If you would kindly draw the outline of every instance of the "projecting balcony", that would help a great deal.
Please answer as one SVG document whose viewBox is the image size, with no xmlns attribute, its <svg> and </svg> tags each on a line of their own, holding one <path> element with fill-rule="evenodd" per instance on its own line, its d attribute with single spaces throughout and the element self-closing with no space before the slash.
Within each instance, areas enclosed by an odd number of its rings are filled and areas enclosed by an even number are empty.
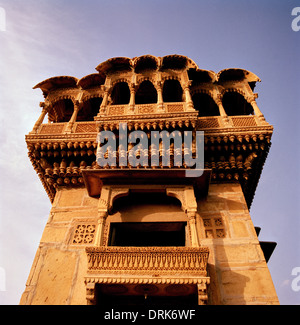
<svg viewBox="0 0 300 325">
<path fill-rule="evenodd" d="M 106 293 L 113 294 L 121 285 L 125 292 L 130 292 L 131 295 L 146 294 L 157 296 L 164 296 L 185 295 L 198 294 L 198 304 L 206 303 L 207 297 L 206 290 L 211 278 L 207 277 L 207 266 L 209 251 L 208 247 L 87 247 L 86 250 L 88 266 L 87 267 L 87 276 L 85 280 L 87 287 L 87 295 L 88 303 L 95 303 L 95 284 L 100 291 L 103 289 Z M 107 290 L 113 290 L 108 293 Z M 142 290 L 146 292 L 139 292 Z"/>
<path fill-rule="evenodd" d="M 164 283 L 167 281 L 169 283 L 201 283 L 207 275 L 206 271 L 209 252 L 208 247 L 87 247 L 86 250 L 88 265 L 88 278 L 94 278 L 95 282 L 107 283 L 111 282 L 116 283 L 120 282 L 133 283 Z"/>
</svg>

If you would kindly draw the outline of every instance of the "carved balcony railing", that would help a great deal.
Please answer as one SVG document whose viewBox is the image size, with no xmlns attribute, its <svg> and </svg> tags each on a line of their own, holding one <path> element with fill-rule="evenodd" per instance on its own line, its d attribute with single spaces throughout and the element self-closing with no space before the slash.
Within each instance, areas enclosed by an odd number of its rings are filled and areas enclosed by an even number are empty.
<svg viewBox="0 0 300 325">
<path fill-rule="evenodd" d="M 162 275 L 182 275 L 207 276 L 206 270 L 209 252 L 208 247 L 87 247 L 86 251 L 88 263 L 88 273 L 109 274 L 113 273 L 122 274 L 136 274 L 153 276 L 153 274 Z"/>
<path fill-rule="evenodd" d="M 107 115 L 111 116 L 114 115 L 124 115 L 141 114 L 145 114 L 162 113 L 162 111 L 167 113 L 171 113 L 184 112 L 185 110 L 185 102 L 166 102 L 161 104 L 161 109 L 158 109 L 160 105 L 156 103 L 148 104 L 135 104 L 133 108 L 131 108 L 129 104 L 125 105 L 108 105 L 107 108 Z"/>
<path fill-rule="evenodd" d="M 258 121 L 256 116 L 251 115 L 249 116 L 232 116 L 228 117 L 229 123 L 230 124 L 224 125 L 221 116 L 196 117 L 197 122 L 197 129 L 206 131 L 213 130 L 221 128 L 239 128 L 260 127 L 260 123 Z M 94 121 L 80 122 L 75 122 L 72 128 L 71 133 L 80 134 L 93 134 L 98 132 L 97 123 L 101 124 L 106 123 L 110 125 L 108 126 L 114 125 L 113 129 L 114 128 L 118 127 L 115 121 L 108 120 L 107 122 L 98 122 Z M 53 135 L 64 134 L 66 130 L 67 122 L 62 123 L 48 123 L 42 124 L 35 134 L 40 135 Z M 157 104 L 142 104 L 137 106 L 137 114 L 150 114 L 154 111 L 153 107 Z M 186 123 L 186 117 L 180 117 L 177 119 L 182 120 L 182 124 Z M 174 105 L 173 109 L 177 109 L 176 105 L 181 103 L 166 103 L 169 105 Z M 127 105 L 114 105 L 120 110 Z M 143 120 L 136 122 L 132 122 L 130 123 L 146 124 Z M 167 119 L 166 128 L 167 124 L 171 126 L 173 121 Z M 264 127 L 271 127 L 267 122 Z M 191 121 L 193 126 L 196 125 L 193 121 Z M 180 126 L 180 122 L 175 122 L 179 124 Z M 180 112 L 179 108 L 177 112 Z"/>
<path fill-rule="evenodd" d="M 38 132 L 38 134 L 42 135 L 45 134 L 59 134 L 63 133 L 64 129 L 67 124 L 67 123 L 62 122 L 60 123 L 50 123 L 42 124 Z"/>
<path fill-rule="evenodd" d="M 231 120 L 233 126 L 236 127 L 248 127 L 255 126 L 259 125 L 257 121 L 257 120 L 256 116 L 252 115 L 248 116 L 232 116 L 228 118 Z"/>
</svg>

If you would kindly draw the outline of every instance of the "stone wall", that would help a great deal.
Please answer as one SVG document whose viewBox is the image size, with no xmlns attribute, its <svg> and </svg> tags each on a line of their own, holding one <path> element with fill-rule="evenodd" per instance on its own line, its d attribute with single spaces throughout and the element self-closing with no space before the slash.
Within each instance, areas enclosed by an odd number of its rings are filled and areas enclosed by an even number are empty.
<svg viewBox="0 0 300 325">
<path fill-rule="evenodd" d="M 97 206 L 98 200 L 89 197 L 85 189 L 64 189 L 57 192 L 50 214 L 48 221 L 46 225 L 27 281 L 25 291 L 22 296 L 20 304 L 47 304 L 51 305 L 56 304 L 86 304 L 86 290 L 84 281 L 84 277 L 86 273 L 87 265 L 85 249 L 86 245 L 93 245 L 94 233 L 93 229 L 88 233 L 87 226 L 92 225 L 96 225 L 97 215 Z M 80 235 L 83 235 L 82 241 L 80 243 Z"/>
<path fill-rule="evenodd" d="M 240 185 L 237 183 L 230 183 L 226 184 L 211 184 L 207 198 L 198 202 L 198 231 L 201 245 L 209 247 L 210 252 L 209 259 L 208 273 L 211 278 L 211 282 L 209 290 L 209 304 L 277 304 L 279 303 L 273 283 L 250 216 Z"/>
<path fill-rule="evenodd" d="M 196 226 L 200 245 L 209 248 L 208 273 L 210 277 L 209 296 L 208 304 L 277 304 L 278 300 L 267 265 L 256 234 L 240 185 L 236 183 L 211 184 L 207 198 L 198 201 L 198 212 L 196 216 Z M 33 263 L 20 304 L 86 304 L 86 287 L 84 281 L 87 271 L 87 258 L 85 250 L 87 246 L 95 247 L 98 222 L 98 199 L 89 197 L 86 189 L 64 189 L 58 190 Z M 179 200 L 177 205 L 149 204 L 140 204 L 120 206 L 111 212 L 107 219 L 104 231 L 104 243 L 107 243 L 110 222 L 137 222 L 188 221 L 187 215 L 182 211 Z M 191 246 L 190 235 L 186 235 L 186 245 Z"/>
</svg>

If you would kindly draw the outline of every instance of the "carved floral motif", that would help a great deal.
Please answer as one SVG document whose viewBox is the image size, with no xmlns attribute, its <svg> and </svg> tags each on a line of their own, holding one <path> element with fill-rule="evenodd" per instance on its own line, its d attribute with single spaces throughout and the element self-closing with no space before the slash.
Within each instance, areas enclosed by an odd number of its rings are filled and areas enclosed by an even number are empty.
<svg viewBox="0 0 300 325">
<path fill-rule="evenodd" d="M 75 245 L 82 244 L 89 244 L 93 243 L 95 235 L 96 224 L 78 224 L 76 227 L 74 235 L 73 234 L 72 244 L 77 244 Z"/>
</svg>

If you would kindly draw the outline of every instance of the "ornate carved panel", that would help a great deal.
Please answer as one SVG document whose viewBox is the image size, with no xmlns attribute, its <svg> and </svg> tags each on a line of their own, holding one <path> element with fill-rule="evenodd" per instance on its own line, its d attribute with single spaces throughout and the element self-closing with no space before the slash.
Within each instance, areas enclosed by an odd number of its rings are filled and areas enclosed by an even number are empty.
<svg viewBox="0 0 300 325">
<path fill-rule="evenodd" d="M 239 127 L 256 126 L 257 126 L 256 119 L 255 121 L 255 116 L 237 116 L 233 117 L 230 117 L 232 121 L 234 126 Z"/>
<path fill-rule="evenodd" d="M 109 113 L 107 114 L 112 115 L 121 115 L 125 114 L 125 109 L 126 105 L 112 105 L 110 106 L 109 107 Z"/>
<path fill-rule="evenodd" d="M 214 117 L 210 118 L 207 117 L 203 118 L 198 118 L 198 127 L 199 129 L 210 128 L 216 128 L 220 127 L 219 120 L 219 118 L 218 117 Z"/>
<path fill-rule="evenodd" d="M 97 132 L 96 123 L 94 122 L 86 122 L 88 123 L 77 122 L 76 124 L 75 133 L 88 133 Z"/>
<path fill-rule="evenodd" d="M 96 224 L 80 223 L 81 224 L 77 224 L 71 243 L 75 245 L 79 245 L 92 244 L 94 241 L 96 229 Z"/>
<path fill-rule="evenodd" d="M 40 129 L 39 134 L 58 134 L 62 133 L 63 129 L 64 129 L 65 123 L 50 123 L 48 124 L 43 124 Z"/>
<path fill-rule="evenodd" d="M 154 113 L 156 109 L 156 104 L 145 104 L 141 105 L 136 105 L 137 110 L 138 114 L 143 114 Z"/>
<path fill-rule="evenodd" d="M 203 222 L 205 230 L 205 234 L 206 238 L 222 238 L 226 237 L 226 234 L 223 220 L 221 216 L 217 216 L 219 217 L 212 217 L 208 218 L 208 217 L 203 218 Z"/>
<path fill-rule="evenodd" d="M 184 103 L 182 102 L 175 102 L 177 103 L 173 102 L 175 103 L 165 103 L 165 104 L 167 108 L 167 112 L 180 112 L 184 111 Z"/>
</svg>

